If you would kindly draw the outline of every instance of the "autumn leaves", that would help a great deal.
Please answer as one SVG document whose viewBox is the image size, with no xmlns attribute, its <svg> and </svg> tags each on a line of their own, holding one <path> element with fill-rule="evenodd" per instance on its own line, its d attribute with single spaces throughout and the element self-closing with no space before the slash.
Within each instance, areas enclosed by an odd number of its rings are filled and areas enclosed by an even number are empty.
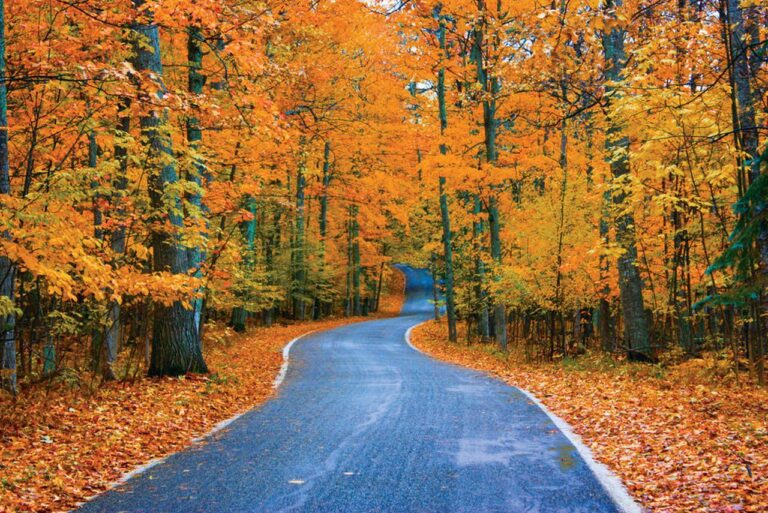
<svg viewBox="0 0 768 513">
<path fill-rule="evenodd" d="M 559 2 L 544 7 L 534 2 L 451 1 L 407 3 L 388 14 L 355 1 L 295 4 L 283 2 L 89 2 L 74 5 L 33 1 L 6 5 L 4 68 L 9 131 L 6 151 L 0 136 L 2 207 L 4 375 L 39 376 L 44 346 L 56 369 L 99 369 L 108 378 L 124 348 L 146 353 L 153 375 L 205 369 L 198 352 L 206 319 L 223 320 L 242 330 L 256 319 L 268 325 L 280 316 L 303 319 L 375 309 L 381 264 L 394 258 L 431 267 L 446 286 L 449 324 L 469 320 L 469 336 L 505 344 L 536 335 L 541 358 L 581 352 L 585 341 L 650 357 L 678 345 L 689 355 L 711 349 L 750 358 L 758 374 L 765 336 L 758 319 L 763 307 L 748 285 L 761 271 L 759 204 L 753 184 L 761 184 L 760 140 L 762 81 L 760 7 L 732 0 L 713 3 Z M 592 310 L 596 336 L 581 337 L 576 313 Z M 745 211 L 734 216 L 729 206 L 745 197 Z M 734 229 L 744 236 L 727 252 Z"/>
<path fill-rule="evenodd" d="M 419 15 L 419 61 L 428 62 L 432 74 L 416 74 L 422 93 L 415 101 L 426 138 L 419 149 L 421 175 L 431 199 L 419 219 L 434 226 L 420 257 L 445 278 L 446 291 L 454 289 L 457 316 L 468 321 L 468 338 L 495 339 L 503 349 L 506 337 L 521 345 L 535 339 L 534 355 L 549 358 L 583 352 L 583 342 L 646 360 L 679 347 L 688 355 L 728 349 L 734 360 L 748 356 L 758 377 L 762 375 L 764 328 L 760 319 L 762 286 L 753 287 L 760 260 L 754 205 L 739 218 L 729 208 L 751 187 L 754 192 L 764 168 L 755 140 L 759 130 L 737 128 L 762 125 L 758 115 L 749 116 L 762 93 L 759 42 L 765 38 L 757 20 L 765 7 L 723 1 L 710 4 L 678 2 L 555 2 L 545 7 L 531 2 L 444 2 L 422 2 L 409 15 Z M 594 336 L 582 337 L 578 313 L 585 308 L 593 312 Z M 727 251 L 731 234 L 751 233 L 735 251 Z M 509 337 L 503 336 L 503 307 L 507 308 Z M 729 263 L 714 266 L 720 254 L 730 254 Z M 442 248 L 445 237 L 451 238 L 451 253 Z M 499 236 L 493 235 L 497 208 Z M 757 294 L 747 301 L 745 289 Z"/>
<path fill-rule="evenodd" d="M 15 382 L 93 370 L 107 379 L 124 377 L 127 369 L 141 364 L 152 376 L 206 371 L 201 349 L 205 321 L 229 322 L 240 331 L 255 322 L 269 325 L 279 317 L 310 319 L 342 313 L 366 313 L 378 309 L 384 267 L 391 254 L 390 228 L 405 219 L 400 178 L 408 175 L 411 156 L 401 157 L 396 149 L 407 112 L 397 27 L 358 2 L 327 3 L 126 1 L 117 3 L 94 0 L 73 5 L 31 1 L 5 6 L 7 97 L 9 146 L 2 146 L 3 174 L 2 302 L 5 388 L 15 389 Z"/>
</svg>

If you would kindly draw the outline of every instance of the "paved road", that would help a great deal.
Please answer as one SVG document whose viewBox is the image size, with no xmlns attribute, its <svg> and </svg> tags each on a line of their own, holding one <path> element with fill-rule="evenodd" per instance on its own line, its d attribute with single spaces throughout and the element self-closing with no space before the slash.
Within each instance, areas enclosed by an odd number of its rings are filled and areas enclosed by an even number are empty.
<svg viewBox="0 0 768 513">
<path fill-rule="evenodd" d="M 444 512 L 572 512 L 595 513 L 620 511 L 570 443 L 539 408 L 518 390 L 480 374 L 432 360 L 409 347 L 403 340 L 407 329 L 428 318 L 434 309 L 428 302 L 432 285 L 426 272 L 407 269 L 408 298 L 400 317 L 350 325 L 308 337 L 293 346 L 289 370 L 276 398 L 250 412 L 194 448 L 172 456 L 163 463 L 134 478 L 121 488 L 102 495 L 83 507 L 82 512 L 386 512 L 409 513 Z"/>
</svg>

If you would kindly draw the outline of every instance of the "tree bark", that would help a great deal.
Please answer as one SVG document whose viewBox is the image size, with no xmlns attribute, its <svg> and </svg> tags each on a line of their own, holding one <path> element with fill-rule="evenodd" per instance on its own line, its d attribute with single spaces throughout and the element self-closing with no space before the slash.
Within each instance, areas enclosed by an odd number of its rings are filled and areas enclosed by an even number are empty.
<svg viewBox="0 0 768 513">
<path fill-rule="evenodd" d="M 0 296 L 3 301 L 3 312 L 0 316 L 0 352 L 0 388 L 16 393 L 16 358 L 15 325 L 16 317 L 14 311 L 14 283 L 16 268 L 7 256 L 0 254 Z M 6 46 L 5 31 L 5 16 L 4 0 L 0 0 L 0 201 L 11 195 L 9 169 L 8 140 L 7 96 L 5 50 Z M 8 238 L 9 234 L 5 231 L 0 236 Z"/>
<path fill-rule="evenodd" d="M 293 290 L 292 297 L 294 318 L 303 321 L 306 317 L 306 301 L 305 297 L 306 267 L 305 200 L 305 189 L 306 185 L 305 168 L 304 142 L 302 138 L 300 145 L 301 154 L 296 177 L 296 216 L 293 249 Z"/>
<path fill-rule="evenodd" d="M 125 214 L 125 209 L 123 204 L 125 192 L 128 187 L 128 150 L 126 145 L 122 144 L 115 147 L 115 156 L 119 162 L 119 173 L 113 185 L 112 203 L 118 205 L 115 211 L 117 215 L 121 220 L 111 233 L 111 247 L 113 254 L 117 257 L 124 254 L 126 249 L 126 229 L 122 219 Z M 112 366 L 116 360 L 123 323 L 122 314 L 122 306 L 116 301 L 112 301 L 108 316 L 108 324 L 104 342 L 106 354 L 105 363 L 110 368 L 104 369 L 105 377 L 113 373 Z M 126 115 L 119 117 L 118 127 L 122 137 L 128 137 L 131 125 L 131 119 Z M 128 108 L 129 104 L 126 99 L 124 107 Z"/>
<path fill-rule="evenodd" d="M 478 332 L 482 341 L 487 341 L 490 336 L 490 318 L 489 314 L 487 293 L 485 287 L 485 264 L 482 259 L 481 253 L 483 249 L 482 241 L 485 230 L 484 224 L 480 216 L 482 208 L 481 200 L 477 195 L 473 195 L 473 213 L 475 217 L 475 221 L 473 224 L 473 237 L 477 245 L 475 249 L 476 253 L 475 259 L 475 292 L 478 302 Z"/>
<path fill-rule="evenodd" d="M 624 205 L 627 199 L 626 194 L 620 193 L 613 196 L 614 202 L 622 211 L 615 220 L 617 242 L 624 251 L 618 260 L 619 286 L 627 347 L 631 354 L 638 354 L 642 357 L 650 357 L 651 352 L 649 327 L 645 312 L 643 298 L 643 285 L 637 263 L 637 252 L 634 220 L 634 216 Z M 613 28 L 609 33 L 603 34 L 603 45 L 606 64 L 606 97 L 610 100 L 618 94 L 615 84 L 622 80 L 626 62 L 624 44 L 626 33 L 622 28 Z M 609 119 L 610 124 L 606 140 L 606 148 L 613 178 L 618 180 L 630 172 L 628 152 L 629 148 L 629 139 L 623 132 L 620 122 L 614 119 Z M 615 17 L 615 9 L 622 6 L 622 0 L 606 1 L 607 16 L 611 18 Z"/>
<path fill-rule="evenodd" d="M 320 199 L 320 213 L 319 224 L 320 246 L 320 262 L 321 270 L 320 274 L 322 279 L 325 280 L 327 240 L 327 234 L 328 212 L 329 202 L 328 193 L 332 177 L 331 168 L 331 145 L 330 141 L 326 141 L 324 145 L 322 174 L 322 191 Z M 332 303 L 325 298 L 320 299 L 316 298 L 315 302 L 319 303 L 318 308 L 318 317 L 324 316 L 332 308 Z M 323 286 L 328 286 L 324 282 Z"/>
<path fill-rule="evenodd" d="M 457 333 L 455 307 L 454 284 L 452 242 L 447 196 L 445 192 L 445 185 L 446 181 L 445 177 L 439 177 L 439 192 L 443 231 L 443 242 L 445 258 L 445 292 L 449 339 L 452 342 L 457 342 Z"/>
<path fill-rule="evenodd" d="M 347 240 L 347 246 L 346 250 L 347 256 L 347 266 L 345 278 L 345 290 L 344 313 L 345 317 L 351 317 L 353 313 L 352 289 L 353 261 L 353 239 L 352 216 L 352 206 L 349 206 L 347 210 L 347 220 L 346 224 Z"/>
<path fill-rule="evenodd" d="M 255 258 L 255 245 L 257 226 L 257 213 L 256 200 L 252 197 L 247 197 L 245 208 L 251 213 L 251 219 L 242 222 L 240 227 L 245 243 L 243 258 L 243 266 L 246 273 L 250 279 L 254 270 Z M 234 330 L 239 333 L 245 332 L 247 328 L 248 309 L 243 305 L 233 308 L 231 320 L 231 324 Z M 242 295 L 239 300 L 246 302 L 251 299 L 246 295 Z"/>
<path fill-rule="evenodd" d="M 474 45 L 473 50 L 476 69 L 476 79 L 483 92 L 483 118 L 485 157 L 488 164 L 495 165 L 498 159 L 496 140 L 497 136 L 496 99 L 500 89 L 500 84 L 497 77 L 489 77 L 485 65 L 483 49 L 486 45 L 486 36 L 485 29 L 487 22 L 486 4 L 484 0 L 477 0 L 479 18 L 477 26 L 473 29 L 474 35 Z M 491 244 L 491 256 L 496 266 L 500 268 L 502 263 L 502 256 L 500 234 L 500 223 L 497 193 L 492 190 L 488 201 L 488 214 Z M 507 351 L 507 331 L 506 308 L 503 302 L 496 302 L 493 307 L 494 317 L 494 334 L 499 350 Z"/>
<path fill-rule="evenodd" d="M 432 253 L 430 263 L 430 269 L 432 280 L 432 288 L 433 304 L 434 320 L 437 321 L 440 319 L 439 294 L 438 288 L 437 265 L 437 257 L 435 253 Z"/>
<path fill-rule="evenodd" d="M 379 309 L 382 290 L 384 275 L 385 262 L 381 262 L 377 282 L 375 296 L 372 310 L 377 313 Z"/>
<path fill-rule="evenodd" d="M 737 148 L 747 157 L 739 156 L 738 163 L 746 179 L 745 189 L 755 187 L 761 177 L 761 169 L 762 159 L 755 108 L 760 100 L 760 95 L 756 94 L 754 80 L 761 57 L 750 51 L 749 43 L 755 44 L 759 39 L 756 20 L 746 17 L 753 13 L 754 7 L 747 9 L 743 6 L 741 0 L 725 0 L 727 9 L 726 13 L 728 38 L 727 43 L 730 56 L 733 103 L 733 122 Z M 756 332 L 750 341 L 750 358 L 754 363 L 755 373 L 760 384 L 765 384 L 764 341 L 767 332 L 765 319 L 768 315 L 768 297 L 763 290 L 756 306 Z M 763 280 L 768 279 L 768 223 L 762 218 L 766 209 L 766 200 L 762 198 L 754 203 L 750 214 L 759 224 L 755 239 L 757 263 L 757 272 Z"/>
<path fill-rule="evenodd" d="M 99 324 L 92 332 L 92 360 L 91 364 L 93 372 L 100 372 L 104 380 L 112 380 L 116 378 L 113 367 L 117 354 L 116 337 L 109 335 L 112 329 L 113 313 L 115 306 L 119 307 L 116 301 L 110 300 L 107 306 L 107 314 L 106 325 Z M 104 219 L 104 214 L 99 207 L 99 201 L 103 198 L 96 193 L 93 208 L 95 237 L 100 240 L 104 239 L 106 235 L 102 227 Z M 89 142 L 88 165 L 94 171 L 98 163 L 99 150 L 95 133 L 93 129 L 89 134 Z M 95 182 L 93 186 L 99 186 Z"/>
<path fill-rule="evenodd" d="M 352 206 L 352 284 L 352 302 L 354 315 L 359 316 L 363 314 L 362 308 L 360 287 L 361 285 L 361 272 L 360 249 L 359 238 L 358 205 Z"/>
<path fill-rule="evenodd" d="M 455 306 L 453 264 L 452 245 L 452 234 L 450 228 L 450 220 L 446 193 L 445 188 L 446 180 L 444 176 L 439 176 L 439 198 L 442 220 L 445 269 L 445 283 L 446 309 L 450 342 L 457 342 L 456 313 Z M 445 78 L 445 68 L 441 65 L 438 71 L 438 80 L 437 91 L 441 138 L 443 137 L 447 128 L 447 112 Z M 446 31 L 445 18 L 438 13 L 438 40 L 442 59 L 446 53 Z M 440 151 L 442 155 L 447 155 L 447 145 L 441 140 Z"/>
<path fill-rule="evenodd" d="M 199 27 L 193 25 L 188 28 L 187 54 L 188 60 L 188 91 L 193 95 L 201 95 L 206 81 L 205 76 L 200 73 L 202 69 L 203 52 L 201 46 L 202 36 Z M 202 130 L 195 114 L 188 116 L 186 123 L 187 140 L 190 150 L 194 153 L 192 167 L 190 171 L 190 180 L 202 189 L 207 179 L 207 169 L 200 154 L 202 138 Z M 187 249 L 188 268 L 198 279 L 202 279 L 202 268 L 206 256 L 204 251 L 199 247 L 191 247 Z M 198 344 L 202 344 L 201 336 L 202 328 L 204 298 L 204 290 L 198 290 L 199 297 L 195 297 L 192 301 L 193 316 L 192 320 L 194 329 L 197 334 Z M 203 216 L 202 192 L 195 192 L 190 197 L 190 203 L 198 209 L 196 215 Z M 193 108 L 197 108 L 193 101 Z"/>
<path fill-rule="evenodd" d="M 169 305 L 155 304 L 150 363 L 148 372 L 149 376 L 180 375 L 190 372 L 209 372 L 204 361 L 194 325 L 194 312 L 177 300 Z M 168 220 L 173 230 L 181 229 L 184 224 L 181 214 L 181 200 L 169 187 L 179 181 L 167 126 L 167 113 L 160 106 L 141 116 L 140 127 L 146 141 L 149 165 L 155 167 L 149 175 L 148 186 L 151 205 L 162 225 Z M 154 23 L 152 13 L 146 11 L 141 15 L 145 17 L 144 23 L 134 23 L 133 28 L 137 36 L 134 46 L 135 70 L 153 75 L 159 90 L 156 98 L 147 101 L 161 101 L 166 91 L 162 82 L 163 71 L 158 26 Z M 173 274 L 183 274 L 187 272 L 187 256 L 177 233 L 169 233 L 164 227 L 153 230 L 151 241 L 153 252 L 153 271 L 158 272 L 169 272 Z M 138 9 L 144 4 L 144 0 L 134 0 L 134 6 Z"/>
<path fill-rule="evenodd" d="M 500 223 L 498 205 L 498 201 L 495 195 L 491 195 L 489 202 L 488 211 L 491 239 L 491 255 L 495 263 L 500 266 L 502 262 L 502 257 L 500 237 Z M 507 334 L 506 309 L 503 302 L 496 302 L 494 306 L 494 332 L 497 344 L 500 350 L 507 351 Z"/>
</svg>

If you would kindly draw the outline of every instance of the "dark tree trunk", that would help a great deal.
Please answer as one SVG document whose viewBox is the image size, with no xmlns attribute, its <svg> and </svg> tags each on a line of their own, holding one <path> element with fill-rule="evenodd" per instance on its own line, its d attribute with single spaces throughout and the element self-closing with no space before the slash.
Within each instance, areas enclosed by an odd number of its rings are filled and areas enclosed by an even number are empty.
<svg viewBox="0 0 768 513">
<path fill-rule="evenodd" d="M 761 177 L 762 156 L 760 152 L 760 142 L 755 107 L 761 99 L 754 81 L 758 67 L 764 58 L 760 53 L 765 51 L 764 43 L 759 51 L 750 50 L 750 43 L 755 46 L 760 37 L 754 7 L 744 7 L 741 0 L 723 0 L 726 2 L 727 38 L 731 68 L 731 75 L 734 131 L 737 147 L 747 158 L 739 157 L 739 166 L 746 182 L 741 188 L 746 189 L 758 186 Z M 763 289 L 755 308 L 756 328 L 749 347 L 749 352 L 758 381 L 761 385 L 765 384 L 764 340 L 767 330 L 765 320 L 768 315 L 768 296 Z M 768 279 L 768 223 L 764 218 L 768 200 L 762 198 L 755 201 L 749 214 L 759 221 L 755 242 L 756 246 L 757 272 L 763 280 Z"/>
<path fill-rule="evenodd" d="M 374 301 L 373 306 L 373 311 L 376 312 L 379 310 L 382 291 L 385 264 L 383 261 L 380 265 L 379 273 L 377 281 L 376 292 Z"/>
<path fill-rule="evenodd" d="M 431 264 L 430 268 L 432 279 L 432 290 L 433 300 L 434 316 L 434 320 L 438 321 L 440 318 L 439 295 L 438 287 L 437 266 L 436 261 L 437 259 L 434 253 L 431 256 Z"/>
<path fill-rule="evenodd" d="M 352 297 L 353 315 L 358 316 L 363 315 L 360 288 L 361 284 L 361 269 L 359 235 L 358 208 L 355 204 L 352 208 Z"/>
<path fill-rule="evenodd" d="M 626 195 L 621 193 L 614 196 L 614 201 L 624 212 L 619 215 L 615 221 L 617 242 L 624 251 L 618 260 L 619 286 L 624 323 L 624 331 L 628 350 L 632 353 L 649 357 L 651 353 L 649 328 L 643 301 L 643 285 L 638 266 L 634 219 L 634 215 L 621 205 L 626 201 Z M 606 63 L 606 79 L 610 82 L 606 87 L 606 95 L 609 100 L 618 93 L 615 84 L 622 80 L 626 61 L 624 42 L 626 34 L 622 28 L 613 28 L 610 32 L 603 35 L 603 44 Z M 619 179 L 629 173 L 629 138 L 623 134 L 622 125 L 616 120 L 609 120 L 610 124 L 606 144 L 612 175 L 615 179 Z M 623 5 L 621 0 L 606 1 L 607 17 L 615 18 L 615 8 Z"/>
<path fill-rule="evenodd" d="M 500 237 L 500 223 L 498 206 L 496 197 L 492 195 L 489 202 L 488 213 L 491 236 L 491 256 L 497 265 L 501 265 L 502 259 Z M 494 306 L 494 335 L 499 349 L 503 351 L 507 351 L 507 332 L 506 309 L 503 302 L 496 302 Z"/>
<path fill-rule="evenodd" d="M 302 140 L 300 152 L 302 152 L 297 172 L 296 183 L 296 216 L 293 249 L 293 290 L 292 297 L 294 318 L 303 321 L 306 317 L 306 294 L 305 287 L 307 276 L 306 264 L 305 217 L 305 189 L 306 185 L 305 168 L 304 144 Z"/>
<path fill-rule="evenodd" d="M 498 77 L 490 76 L 485 66 L 484 50 L 487 46 L 486 35 L 487 17 L 485 0 L 478 0 L 477 5 L 479 18 L 473 30 L 474 39 L 472 51 L 476 69 L 476 80 L 484 94 L 482 102 L 483 110 L 484 146 L 486 162 L 494 166 L 498 159 L 498 154 L 496 142 L 498 126 L 496 118 L 496 98 L 500 89 Z M 489 198 L 488 211 L 491 256 L 497 267 L 501 267 L 502 259 L 500 232 L 501 226 L 496 191 L 492 190 Z M 493 307 L 494 318 L 493 335 L 499 348 L 503 351 L 507 351 L 507 323 L 506 308 L 503 302 L 497 301 Z"/>
<path fill-rule="evenodd" d="M 347 246 L 346 250 L 347 254 L 347 263 L 345 287 L 344 314 L 347 318 L 353 315 L 352 289 L 353 275 L 353 243 L 352 212 L 353 206 L 348 206 L 348 216 L 346 225 L 347 237 Z"/>
<path fill-rule="evenodd" d="M 150 362 L 148 374 L 152 376 L 179 375 L 189 372 L 207 372 L 194 324 L 194 312 L 177 300 L 169 305 L 159 303 L 155 304 Z M 159 107 L 154 111 L 142 116 L 140 120 L 141 131 L 146 140 L 149 164 L 152 168 L 148 181 L 148 186 L 151 205 L 162 225 L 167 219 L 174 230 L 180 229 L 184 224 L 180 214 L 182 201 L 177 195 L 168 199 L 170 186 L 179 181 L 170 140 L 166 133 L 167 113 Z M 159 33 L 158 27 L 153 21 L 151 11 L 142 13 L 144 23 L 133 24 L 137 36 L 134 48 L 135 70 L 152 74 L 157 82 L 160 90 L 158 97 L 149 101 L 163 100 L 164 92 Z M 160 227 L 152 233 L 151 243 L 153 251 L 153 271 L 158 272 L 169 272 L 173 274 L 183 274 L 187 272 L 187 256 L 177 233 L 171 233 Z M 140 8 L 144 0 L 134 0 L 135 7 Z"/>
<path fill-rule="evenodd" d="M 238 333 L 242 333 L 246 331 L 247 326 L 247 312 L 245 308 L 241 306 L 233 308 L 230 323 L 234 331 Z"/>
<path fill-rule="evenodd" d="M 445 295 L 449 337 L 450 342 L 457 342 L 456 316 L 454 290 L 453 257 L 452 250 L 452 235 L 450 227 L 450 219 L 445 188 L 446 180 L 442 175 L 439 179 L 439 198 L 442 220 L 445 269 Z M 442 65 L 438 71 L 438 85 L 437 90 L 441 138 L 447 128 L 447 113 L 445 79 L 445 69 Z M 446 28 L 444 16 L 438 14 L 438 39 L 442 57 L 446 52 Z M 445 143 L 441 142 L 440 153 L 444 155 L 448 152 Z"/>
<path fill-rule="evenodd" d="M 443 229 L 443 241 L 445 260 L 445 293 L 449 338 L 450 342 L 457 342 L 457 337 L 454 286 L 452 238 L 450 224 L 450 219 L 447 200 L 447 196 L 445 192 L 445 177 L 439 177 L 439 192 Z"/>
<path fill-rule="evenodd" d="M 202 68 L 203 53 L 201 45 L 203 38 L 199 28 L 191 25 L 188 30 L 188 92 L 195 96 L 202 94 L 206 79 L 200 72 Z M 208 178 L 205 164 L 200 156 L 201 144 L 203 136 L 199 121 L 194 114 L 194 110 L 197 107 L 193 98 L 193 113 L 187 118 L 186 125 L 187 139 L 190 149 L 194 154 L 192 167 L 189 171 L 189 179 L 202 189 L 206 184 Z M 198 279 L 202 279 L 202 269 L 206 256 L 204 251 L 199 247 L 187 248 L 188 267 Z M 198 344 L 202 344 L 201 336 L 202 328 L 204 298 L 204 290 L 198 290 L 199 297 L 195 297 L 192 302 L 193 316 L 193 327 L 197 334 Z M 190 195 L 189 201 L 198 211 L 194 214 L 200 217 L 204 215 L 204 208 L 201 191 Z"/>
<path fill-rule="evenodd" d="M 117 226 L 112 230 L 110 243 L 114 256 L 118 258 L 125 253 L 126 245 L 126 231 L 123 218 L 125 213 L 124 202 L 124 195 L 128 185 L 127 175 L 128 169 L 128 151 L 125 145 L 120 144 L 115 146 L 115 156 L 118 162 L 118 175 L 113 184 L 112 204 L 117 206 L 113 211 L 118 218 Z M 123 322 L 122 317 L 122 305 L 116 301 L 111 301 L 108 308 L 107 326 L 104 335 L 104 359 L 102 367 L 102 375 L 106 380 L 115 378 L 113 366 L 117 358 Z M 127 137 L 130 130 L 130 118 L 126 115 L 119 117 L 118 124 L 119 138 Z M 127 110 L 129 101 L 123 101 L 123 108 Z"/>
<path fill-rule="evenodd" d="M 320 255 L 321 277 L 325 281 L 327 234 L 328 212 L 329 202 L 328 193 L 332 178 L 331 167 L 331 142 L 325 141 L 324 148 L 322 186 L 322 193 L 320 199 L 320 214 L 319 223 L 320 245 Z M 332 303 L 323 297 L 322 299 L 316 299 L 317 307 L 317 317 L 327 316 L 329 311 L 332 307 Z"/>
<path fill-rule="evenodd" d="M 100 372 L 104 380 L 112 380 L 116 378 L 113 367 L 117 354 L 116 339 L 109 336 L 112 325 L 113 309 L 117 302 L 111 300 L 107 306 L 107 317 L 105 326 L 100 325 L 92 331 L 92 358 L 91 367 L 94 372 Z M 104 240 L 105 234 L 103 228 L 104 215 L 99 206 L 102 197 L 95 193 L 93 209 L 95 237 L 100 240 Z M 94 171 L 98 162 L 99 151 L 95 131 L 90 131 L 89 136 L 88 166 Z M 93 183 L 94 187 L 98 187 L 98 183 Z"/>
<path fill-rule="evenodd" d="M 255 252 L 255 245 L 257 226 L 257 217 L 256 200 L 252 197 L 247 197 L 245 208 L 250 212 L 251 216 L 249 220 L 241 222 L 240 227 L 243 237 L 245 245 L 243 255 L 243 267 L 246 274 L 250 277 L 254 270 L 255 261 L 256 257 Z M 244 305 L 233 308 L 231 320 L 231 325 L 236 332 L 241 333 L 246 331 L 247 327 L 248 311 Z M 247 295 L 241 295 L 240 300 L 245 303 L 252 299 Z"/>
<path fill-rule="evenodd" d="M 15 326 L 16 317 L 14 311 L 14 281 L 16 269 L 12 262 L 4 255 L 0 255 L 0 295 L 3 312 L 0 316 L 0 388 L 16 393 L 16 359 Z M 6 67 L 5 54 L 6 42 L 5 35 L 4 0 L 0 0 L 0 202 L 4 196 L 10 196 L 10 185 L 8 151 L 7 89 L 6 84 Z M 8 233 L 2 233 L 0 236 L 9 237 Z"/>
<path fill-rule="evenodd" d="M 328 204 L 328 190 L 331 180 L 331 161 L 330 163 L 331 146 L 330 142 L 326 142 L 324 146 L 323 174 L 322 181 L 322 195 L 320 199 L 320 210 L 319 229 L 321 240 L 321 249 L 324 253 L 325 248 L 327 232 Z"/>
<path fill-rule="evenodd" d="M 473 225 L 473 238 L 477 246 L 475 249 L 476 254 L 474 259 L 475 261 L 475 293 L 478 303 L 478 311 L 477 315 L 478 331 L 480 337 L 482 341 L 487 341 L 490 335 L 490 318 L 489 314 L 487 293 L 485 287 L 485 263 L 483 262 L 481 254 L 484 249 L 482 242 L 485 229 L 484 224 L 480 216 L 482 208 L 481 200 L 477 195 L 473 195 L 473 213 L 476 219 Z"/>
</svg>

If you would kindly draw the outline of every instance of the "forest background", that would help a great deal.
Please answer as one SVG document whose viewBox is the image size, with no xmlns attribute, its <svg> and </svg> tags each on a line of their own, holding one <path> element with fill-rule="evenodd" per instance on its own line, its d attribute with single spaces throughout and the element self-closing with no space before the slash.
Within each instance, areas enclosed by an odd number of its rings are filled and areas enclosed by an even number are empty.
<svg viewBox="0 0 768 513">
<path fill-rule="evenodd" d="M 766 33 L 768 5 L 764 0 L 342 1 L 0 0 L 0 321 L 4 420 L 0 428 L 9 439 L 24 431 L 24 410 L 15 402 L 42 389 L 87 392 L 142 378 L 217 373 L 207 360 L 205 341 L 250 327 L 374 314 L 387 292 L 391 261 L 429 268 L 437 279 L 436 306 L 446 307 L 445 338 L 473 344 L 524 364 L 639 361 L 658 374 L 683 367 L 706 389 L 750 390 L 765 384 L 768 249 L 766 136 Z M 752 435 L 765 439 L 764 418 Z"/>
</svg>

